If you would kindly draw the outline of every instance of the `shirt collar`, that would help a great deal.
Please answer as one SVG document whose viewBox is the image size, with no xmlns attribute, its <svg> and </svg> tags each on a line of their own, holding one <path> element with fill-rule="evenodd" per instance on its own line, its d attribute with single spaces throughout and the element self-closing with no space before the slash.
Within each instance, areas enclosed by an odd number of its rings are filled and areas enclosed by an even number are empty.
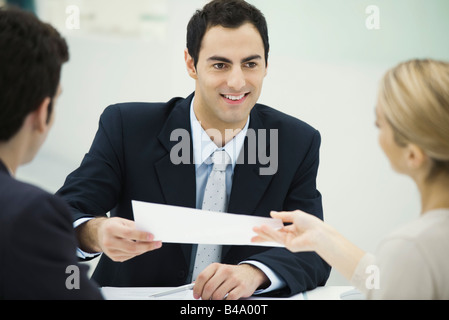
<svg viewBox="0 0 449 320">
<path fill-rule="evenodd" d="M 234 169 L 236 162 L 243 145 L 247 132 L 250 118 L 249 116 L 244 128 L 230 141 L 222 148 L 217 147 L 202 127 L 195 114 L 193 106 L 194 104 L 194 98 L 193 96 L 190 107 L 190 118 L 192 133 L 193 155 L 193 160 L 197 169 L 214 151 L 223 149 L 227 152 L 231 159 L 232 169 Z"/>
</svg>

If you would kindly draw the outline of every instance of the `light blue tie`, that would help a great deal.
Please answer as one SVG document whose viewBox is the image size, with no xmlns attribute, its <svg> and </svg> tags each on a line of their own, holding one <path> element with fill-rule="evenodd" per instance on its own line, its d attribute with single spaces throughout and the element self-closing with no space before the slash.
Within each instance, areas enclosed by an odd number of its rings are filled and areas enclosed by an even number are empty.
<svg viewBox="0 0 449 320">
<path fill-rule="evenodd" d="M 202 206 L 203 210 L 218 212 L 226 212 L 228 203 L 226 193 L 226 168 L 231 162 L 230 156 L 223 150 L 217 150 L 211 155 L 210 160 L 213 164 L 213 167 L 206 184 Z M 204 270 L 209 264 L 216 262 L 221 262 L 221 252 L 222 246 L 218 245 L 198 244 L 192 279 L 195 280 L 200 272 Z"/>
</svg>

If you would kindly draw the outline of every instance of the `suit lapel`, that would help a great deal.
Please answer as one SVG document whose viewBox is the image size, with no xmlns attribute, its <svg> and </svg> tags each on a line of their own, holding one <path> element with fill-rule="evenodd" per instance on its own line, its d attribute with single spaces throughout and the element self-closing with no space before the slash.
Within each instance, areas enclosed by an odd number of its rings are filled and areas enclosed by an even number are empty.
<svg viewBox="0 0 449 320">
<path fill-rule="evenodd" d="M 192 147 L 189 109 L 192 96 L 186 99 L 176 102 L 167 120 L 165 125 L 157 137 L 168 153 L 154 165 L 158 176 L 161 189 L 167 204 L 178 206 L 196 208 L 196 188 L 195 167 L 193 163 Z M 172 142 L 170 138 L 173 132 L 183 132 L 186 134 L 181 138 L 189 140 L 183 140 L 183 144 L 187 147 L 182 152 L 188 152 L 190 160 L 186 163 L 175 164 L 170 157 L 170 152 L 181 140 Z M 181 248 L 187 263 L 190 261 L 192 244 L 182 244 Z"/>
<path fill-rule="evenodd" d="M 253 109 L 251 113 L 250 123 L 244 144 L 243 149 L 240 153 L 239 158 L 235 167 L 234 172 L 232 187 L 228 209 L 228 212 L 246 214 L 256 214 L 255 210 L 271 180 L 274 175 L 260 175 L 260 168 L 266 167 L 259 162 L 258 151 L 258 147 L 259 139 L 265 140 L 266 150 L 269 150 L 269 137 L 260 137 L 259 129 L 266 130 L 257 112 L 257 104 Z M 248 154 L 256 152 L 256 154 Z"/>
<path fill-rule="evenodd" d="M 176 103 L 158 137 L 159 141 L 163 145 L 167 152 L 165 156 L 155 163 L 155 169 L 159 178 L 159 182 L 167 204 L 195 208 L 196 204 L 196 194 L 195 167 L 193 162 L 191 134 L 189 109 L 190 105 L 191 97 Z M 171 151 L 179 148 L 182 145 L 186 147 L 182 149 L 182 152 L 187 152 L 188 160 L 184 163 L 175 164 L 171 157 Z M 180 140 L 171 141 L 171 134 L 182 131 L 185 135 L 180 138 L 176 135 L 175 139 L 182 139 Z"/>
</svg>

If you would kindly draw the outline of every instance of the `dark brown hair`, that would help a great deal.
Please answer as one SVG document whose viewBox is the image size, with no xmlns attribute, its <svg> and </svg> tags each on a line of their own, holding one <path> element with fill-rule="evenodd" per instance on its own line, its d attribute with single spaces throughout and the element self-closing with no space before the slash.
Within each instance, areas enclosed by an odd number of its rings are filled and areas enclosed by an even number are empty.
<svg viewBox="0 0 449 320">
<path fill-rule="evenodd" d="M 7 141 L 17 133 L 27 115 L 37 109 L 46 97 L 54 98 L 60 79 L 61 65 L 69 59 L 68 47 L 65 41 L 61 36 L 51 25 L 42 22 L 32 13 L 13 8 L 0 8 L 0 141 Z M 48 114 L 48 120 L 52 110 L 52 103 L 50 103 Z"/>
<path fill-rule="evenodd" d="M 261 11 L 252 5 L 242 0 L 214 0 L 204 6 L 203 10 L 197 10 L 188 23 L 187 32 L 187 48 L 190 55 L 193 59 L 195 68 L 197 64 L 202 40 L 207 30 L 212 27 L 217 26 L 221 26 L 227 28 L 237 28 L 248 22 L 254 25 L 261 35 L 265 51 L 265 58 L 266 66 L 268 61 L 269 45 L 268 30 L 266 20 Z"/>
</svg>

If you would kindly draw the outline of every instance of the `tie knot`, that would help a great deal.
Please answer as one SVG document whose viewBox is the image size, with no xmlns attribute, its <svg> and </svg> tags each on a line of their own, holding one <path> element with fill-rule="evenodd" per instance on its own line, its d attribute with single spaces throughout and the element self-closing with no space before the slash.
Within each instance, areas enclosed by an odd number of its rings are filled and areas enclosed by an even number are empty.
<svg viewBox="0 0 449 320">
<path fill-rule="evenodd" d="M 213 170 L 224 171 L 226 170 L 227 166 L 231 163 L 231 159 L 230 157 L 225 150 L 216 150 L 211 156 L 211 161 L 213 164 Z"/>
</svg>

